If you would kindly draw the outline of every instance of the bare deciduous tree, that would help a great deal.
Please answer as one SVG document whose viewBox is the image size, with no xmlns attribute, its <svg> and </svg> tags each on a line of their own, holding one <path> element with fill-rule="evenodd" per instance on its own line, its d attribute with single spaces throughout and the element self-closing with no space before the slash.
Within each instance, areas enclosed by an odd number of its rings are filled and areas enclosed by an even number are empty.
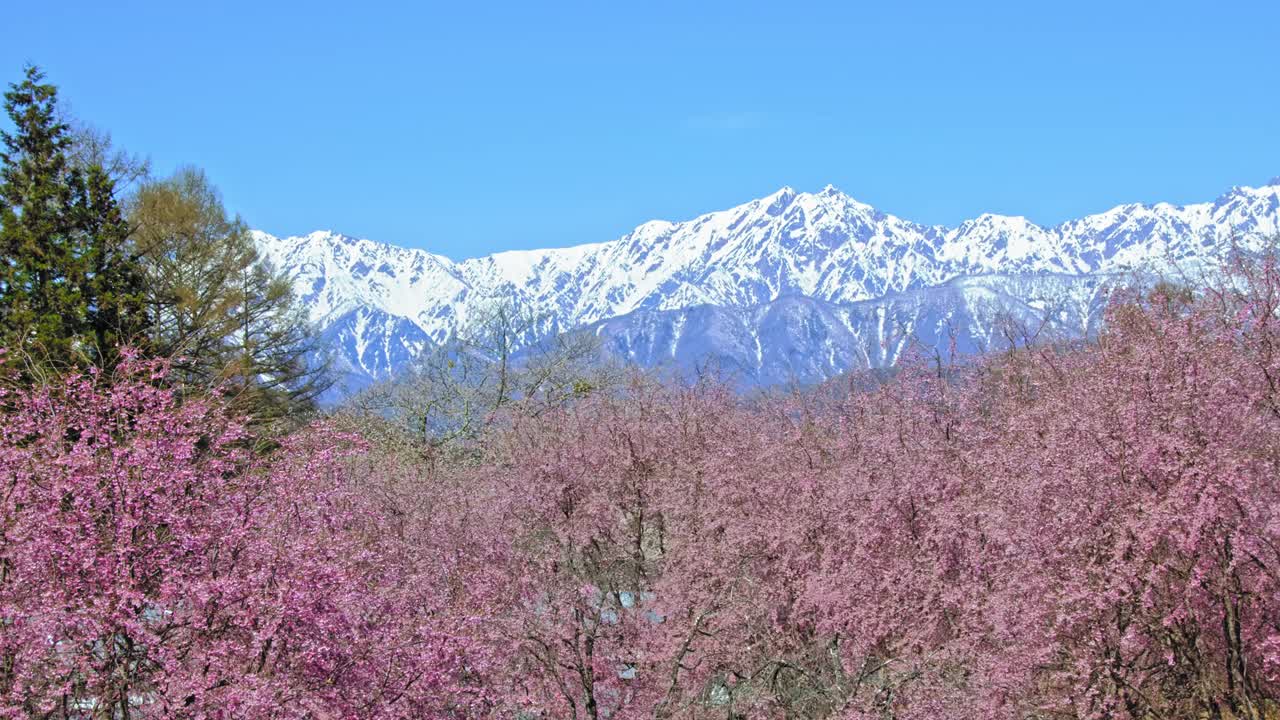
<svg viewBox="0 0 1280 720">
<path fill-rule="evenodd" d="M 609 358 L 597 336 L 586 332 L 556 333 L 550 321 L 509 301 L 498 301 L 472 312 L 467 324 L 451 340 L 426 352 L 407 373 L 372 386 L 348 401 L 342 415 L 380 424 L 389 423 L 402 437 L 432 450 L 476 439 L 502 410 L 535 416 L 571 400 L 613 386 L 621 375 L 619 365 Z"/>
</svg>

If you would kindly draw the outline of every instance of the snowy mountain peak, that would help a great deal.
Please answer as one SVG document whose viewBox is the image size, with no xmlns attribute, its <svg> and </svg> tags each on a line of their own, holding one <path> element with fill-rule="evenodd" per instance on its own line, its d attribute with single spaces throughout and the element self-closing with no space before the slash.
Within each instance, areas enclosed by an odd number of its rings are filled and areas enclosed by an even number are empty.
<svg viewBox="0 0 1280 720">
<path fill-rule="evenodd" d="M 797 196 L 796 190 L 788 186 L 784 186 L 774 193 L 761 200 L 759 204 L 767 206 L 770 215 L 775 215 L 785 210 L 794 201 Z"/>
<path fill-rule="evenodd" d="M 352 371 L 377 378 L 460 329 L 477 306 L 512 301 L 543 317 L 547 331 L 564 330 L 646 313 L 681 313 L 702 305 L 743 313 L 786 297 L 803 297 L 835 307 L 940 287 L 961 277 L 1080 275 L 1114 273 L 1145 263 L 1196 260 L 1229 245 L 1228 239 L 1254 241 L 1280 230 L 1280 183 L 1258 188 L 1235 187 L 1213 202 L 1182 206 L 1129 204 L 1047 228 L 1022 217 L 985 213 L 951 228 L 913 223 L 863 204 L 830 185 L 815 193 L 800 193 L 786 186 L 766 197 L 684 221 L 650 220 L 616 240 L 565 248 L 511 251 L 458 261 L 422 250 L 402 248 L 325 230 L 286 239 L 255 231 L 257 245 L 274 264 L 291 272 L 296 290 L 321 330 L 333 335 Z"/>
</svg>

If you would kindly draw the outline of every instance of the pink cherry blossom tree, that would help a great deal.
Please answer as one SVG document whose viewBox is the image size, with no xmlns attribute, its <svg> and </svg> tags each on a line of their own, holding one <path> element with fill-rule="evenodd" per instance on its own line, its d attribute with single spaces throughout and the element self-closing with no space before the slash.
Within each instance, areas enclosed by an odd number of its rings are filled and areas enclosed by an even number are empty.
<svg viewBox="0 0 1280 720">
<path fill-rule="evenodd" d="M 480 683 L 486 657 L 470 651 L 471 620 L 448 611 L 442 569 L 430 558 L 419 558 L 384 529 L 376 508 L 352 488 L 340 458 L 360 446 L 320 427 L 290 441 L 268 461 L 249 453 L 243 428 L 214 400 L 179 401 L 162 385 L 163 365 L 134 362 L 124 367 L 120 378 L 72 377 L 56 387 L 5 392 L 0 443 L 0 702 L 8 717 L 163 717 L 167 718 L 352 717 L 456 717 L 476 714 L 486 706 Z"/>
</svg>

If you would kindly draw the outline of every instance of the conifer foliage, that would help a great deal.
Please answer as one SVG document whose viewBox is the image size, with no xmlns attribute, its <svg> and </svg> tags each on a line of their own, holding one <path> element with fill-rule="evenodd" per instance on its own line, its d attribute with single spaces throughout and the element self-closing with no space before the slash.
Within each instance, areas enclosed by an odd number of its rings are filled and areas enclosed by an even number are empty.
<svg viewBox="0 0 1280 720">
<path fill-rule="evenodd" d="M 34 367 L 58 369 L 88 363 L 111 364 L 118 345 L 136 340 L 147 325 L 140 268 L 130 250 L 129 233 L 107 172 L 95 164 L 84 168 L 68 159 L 72 139 L 68 126 L 59 119 L 56 87 L 43 82 L 44 76 L 36 67 L 27 67 L 24 81 L 10 86 L 3 103 L 15 130 L 0 132 L 4 148 L 0 155 L 0 298 L 0 344 L 8 348 L 11 357 Z"/>
<path fill-rule="evenodd" d="M 151 321 L 146 345 L 159 356 L 177 359 L 175 378 L 192 387 L 228 391 L 256 422 L 283 422 L 304 413 L 327 386 L 320 349 L 302 308 L 295 303 L 288 278 L 260 257 L 244 220 L 229 215 L 218 192 L 202 170 L 187 165 L 166 179 L 144 182 L 129 203 L 129 219 L 146 278 L 145 300 Z"/>
</svg>

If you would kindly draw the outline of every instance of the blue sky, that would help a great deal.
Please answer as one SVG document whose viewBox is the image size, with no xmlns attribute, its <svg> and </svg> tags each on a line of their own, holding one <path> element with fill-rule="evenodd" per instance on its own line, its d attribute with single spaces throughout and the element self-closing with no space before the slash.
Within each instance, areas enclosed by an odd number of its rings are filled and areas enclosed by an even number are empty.
<svg viewBox="0 0 1280 720">
<path fill-rule="evenodd" d="M 1211 199 L 1232 185 L 1259 185 L 1280 172 L 1280 61 L 1276 55 L 1280 2 L 753 3 L 749 2 L 437 3 L 228 2 L 28 2 L 5 8 L 0 77 L 12 82 L 28 60 L 44 67 L 77 114 L 112 133 L 120 144 L 148 155 L 162 174 L 185 162 L 202 165 L 249 224 L 279 235 L 331 229 L 462 258 L 507 249 L 568 245 L 614 238 L 649 218 L 683 219 L 770 193 L 783 185 L 814 192 L 829 183 L 888 212 L 923 222 L 952 224 L 985 211 L 1019 214 L 1046 225 L 1130 201 L 1194 202 Z"/>
</svg>

